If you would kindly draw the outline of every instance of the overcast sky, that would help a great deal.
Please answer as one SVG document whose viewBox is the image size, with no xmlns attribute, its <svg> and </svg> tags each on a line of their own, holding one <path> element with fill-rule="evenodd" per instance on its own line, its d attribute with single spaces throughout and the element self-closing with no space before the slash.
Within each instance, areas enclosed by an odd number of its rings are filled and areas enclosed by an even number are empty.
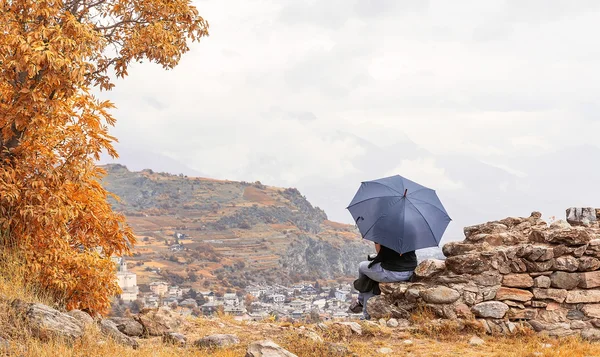
<svg viewBox="0 0 600 357">
<path fill-rule="evenodd" d="M 399 173 L 437 189 L 441 193 L 465 189 L 466 178 L 478 172 L 448 175 L 444 155 L 456 155 L 499 167 L 518 178 L 532 175 L 515 161 L 585 144 L 597 149 L 600 124 L 600 1 L 524 0 L 505 1 L 347 0 L 299 1 L 200 0 L 194 3 L 210 25 L 211 36 L 194 45 L 175 70 L 165 71 L 149 62 L 134 66 L 126 80 L 119 80 L 113 92 L 101 94 L 117 103 L 117 127 L 113 130 L 123 149 L 165 155 L 211 177 L 261 182 L 273 185 L 306 187 L 318 181 L 341 182 L 346 178 L 370 180 L 386 173 Z M 385 170 L 358 168 L 356 162 L 369 152 L 368 145 L 384 147 L 410 142 L 428 154 L 407 157 L 403 152 L 395 152 Z M 560 164 L 586 164 L 575 159 Z M 336 197 L 347 203 L 352 197 Z"/>
</svg>

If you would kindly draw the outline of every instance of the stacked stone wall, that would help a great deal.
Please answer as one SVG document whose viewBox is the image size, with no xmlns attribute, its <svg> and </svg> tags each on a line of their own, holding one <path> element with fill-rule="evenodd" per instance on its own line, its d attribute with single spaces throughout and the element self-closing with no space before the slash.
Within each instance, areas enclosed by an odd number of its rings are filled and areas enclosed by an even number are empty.
<svg viewBox="0 0 600 357">
<path fill-rule="evenodd" d="M 477 320 L 488 333 L 513 333 L 519 323 L 543 333 L 554 336 L 565 336 L 579 334 L 584 338 L 600 339 L 600 230 L 598 225 L 600 211 L 592 208 L 569 208 L 567 212 L 567 221 L 562 220 L 547 224 L 536 211 L 529 217 L 515 217 L 464 228 L 465 241 L 447 243 L 442 249 L 447 260 L 427 260 L 420 263 L 411 282 L 403 283 L 380 284 L 382 295 L 369 300 L 367 308 L 371 317 L 378 319 L 388 317 L 404 318 L 416 309 L 424 307 L 431 310 L 440 318 L 456 320 Z"/>
</svg>

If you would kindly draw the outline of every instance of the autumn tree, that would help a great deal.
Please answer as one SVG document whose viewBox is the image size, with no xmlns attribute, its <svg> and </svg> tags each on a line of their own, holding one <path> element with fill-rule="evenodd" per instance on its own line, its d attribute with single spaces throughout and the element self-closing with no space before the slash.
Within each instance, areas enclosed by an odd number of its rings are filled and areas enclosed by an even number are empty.
<svg viewBox="0 0 600 357">
<path fill-rule="evenodd" d="M 0 0 L 0 242 L 8 255 L 19 255 L 31 269 L 28 279 L 69 309 L 78 308 L 103 313 L 109 308 L 111 296 L 119 293 L 110 256 L 128 254 L 135 240 L 122 215 L 113 212 L 107 200 L 109 194 L 99 183 L 104 172 L 94 165 L 101 152 L 106 151 L 113 157 L 117 156 L 112 144 L 116 139 L 109 134 L 109 127 L 116 123 L 111 113 L 112 103 L 98 98 L 92 93 L 113 88 L 113 78 L 127 76 L 129 66 L 134 62 L 145 60 L 156 63 L 167 69 L 173 68 L 188 49 L 188 43 L 199 40 L 208 34 L 208 25 L 188 0 Z"/>
</svg>

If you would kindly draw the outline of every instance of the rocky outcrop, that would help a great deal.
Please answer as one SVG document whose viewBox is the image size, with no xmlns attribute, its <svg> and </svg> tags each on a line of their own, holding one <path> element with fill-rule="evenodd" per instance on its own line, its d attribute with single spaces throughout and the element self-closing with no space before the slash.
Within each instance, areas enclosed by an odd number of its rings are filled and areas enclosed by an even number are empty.
<svg viewBox="0 0 600 357">
<path fill-rule="evenodd" d="M 220 348 L 229 346 L 237 344 L 240 342 L 238 337 L 234 335 L 230 334 L 215 334 L 198 339 L 194 344 L 194 345 L 198 347 L 213 348 Z"/>
<path fill-rule="evenodd" d="M 565 336 L 578 334 L 587 339 L 598 339 L 600 332 L 600 290 L 600 230 L 595 208 L 570 208 L 567 212 L 567 221 L 558 221 L 549 225 L 541 219 L 541 213 L 535 212 L 529 217 L 515 217 L 464 228 L 465 241 L 447 243 L 442 249 L 447 258 L 443 261 L 425 260 L 416 268 L 414 281 L 403 283 L 380 284 L 382 295 L 369 300 L 367 309 L 372 318 L 404 317 L 418 307 L 428 308 L 442 319 L 476 319 L 488 333 L 512 333 L 518 324 L 526 325 L 537 331 L 553 336 Z"/>
<path fill-rule="evenodd" d="M 19 300 L 15 300 L 12 305 L 18 315 L 20 315 L 31 329 L 34 335 L 42 340 L 48 340 L 55 337 L 71 340 L 79 339 L 84 335 L 84 328 L 83 324 L 73 317 L 45 305 L 37 303 L 27 303 Z"/>
</svg>

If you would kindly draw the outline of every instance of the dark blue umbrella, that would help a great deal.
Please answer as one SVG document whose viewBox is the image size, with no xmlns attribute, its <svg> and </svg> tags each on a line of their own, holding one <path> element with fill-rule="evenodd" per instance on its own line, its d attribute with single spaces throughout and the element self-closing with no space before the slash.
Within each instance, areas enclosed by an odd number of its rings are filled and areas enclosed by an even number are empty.
<svg viewBox="0 0 600 357">
<path fill-rule="evenodd" d="M 397 175 L 376 180 L 363 182 L 348 208 L 362 235 L 366 239 L 383 245 L 395 251 L 402 253 L 428 247 L 438 246 L 443 234 L 451 220 L 434 190 L 427 188 L 401 176 Z"/>
</svg>

